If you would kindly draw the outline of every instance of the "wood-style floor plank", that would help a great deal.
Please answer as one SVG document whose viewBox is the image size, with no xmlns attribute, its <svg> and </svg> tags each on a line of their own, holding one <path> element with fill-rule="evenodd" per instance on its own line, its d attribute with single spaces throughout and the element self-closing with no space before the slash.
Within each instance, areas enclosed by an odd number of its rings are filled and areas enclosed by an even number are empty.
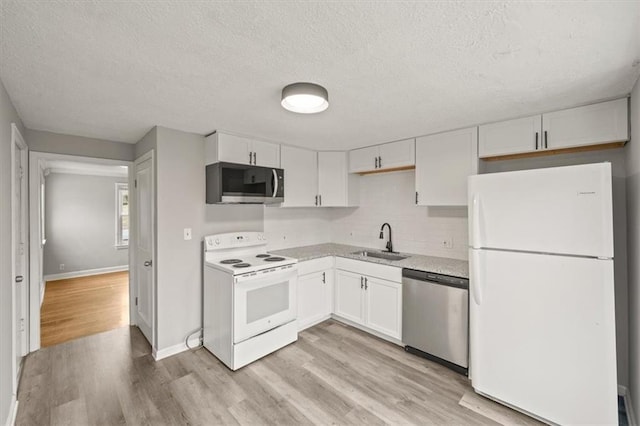
<svg viewBox="0 0 640 426">
<path fill-rule="evenodd" d="M 129 275 L 126 271 L 91 276 L 66 279 L 47 282 L 44 298 L 41 310 L 41 346 L 46 347 L 125 326 L 129 325 Z"/>
<path fill-rule="evenodd" d="M 402 348 L 330 319 L 299 334 L 298 341 L 235 372 L 229 370 L 204 348 L 194 349 L 157 362 L 151 357 L 150 348 L 141 332 L 136 327 L 125 327 L 42 349 L 26 358 L 19 393 L 19 406 L 16 424 L 20 426 L 60 424 L 77 425 L 123 424 L 130 425 L 304 425 L 308 424 L 371 425 L 390 424 L 451 425 L 538 424 L 535 420 L 475 394 L 467 378 L 429 361 L 407 353 Z"/>
</svg>

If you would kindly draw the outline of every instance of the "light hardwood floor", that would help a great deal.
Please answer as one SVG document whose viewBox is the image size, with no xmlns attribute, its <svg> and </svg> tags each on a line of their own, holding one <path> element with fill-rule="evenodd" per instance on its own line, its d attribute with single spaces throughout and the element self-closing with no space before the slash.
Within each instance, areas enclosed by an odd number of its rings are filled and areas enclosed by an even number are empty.
<svg viewBox="0 0 640 426">
<path fill-rule="evenodd" d="M 41 310 L 41 347 L 47 347 L 75 339 L 129 325 L 129 277 L 127 271 L 53 281 L 47 282 L 43 304 Z"/>
<path fill-rule="evenodd" d="M 460 425 L 483 424 L 536 424 L 535 420 L 476 395 L 471 389 L 467 378 L 429 361 L 409 354 L 399 347 L 330 319 L 301 333 L 298 341 L 235 372 L 229 370 L 204 348 L 196 349 L 156 362 L 151 358 L 149 345 L 136 327 L 126 327 L 43 349 L 27 356 L 20 388 L 17 425 L 39 425 L 58 424 L 81 425 L 105 424 L 154 425 L 271 424 L 275 425 L 332 424 L 374 425 L 379 424 Z"/>
</svg>

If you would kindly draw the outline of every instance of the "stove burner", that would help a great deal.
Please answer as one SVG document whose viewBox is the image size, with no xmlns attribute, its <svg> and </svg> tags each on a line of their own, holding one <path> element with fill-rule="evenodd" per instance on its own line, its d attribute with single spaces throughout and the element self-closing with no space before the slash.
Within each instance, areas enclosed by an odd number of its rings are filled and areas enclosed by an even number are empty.
<svg viewBox="0 0 640 426">
<path fill-rule="evenodd" d="M 234 266 L 232 267 L 237 268 L 244 268 L 252 266 L 248 263 L 237 263 L 232 265 Z"/>
<path fill-rule="evenodd" d="M 240 259 L 228 259 L 220 261 L 221 264 L 237 264 L 242 262 L 242 260 Z"/>
<path fill-rule="evenodd" d="M 259 254 L 255 257 L 258 258 L 267 258 L 271 256 L 272 255 L 266 254 Z"/>
<path fill-rule="evenodd" d="M 282 261 L 286 259 L 282 257 L 273 256 L 275 257 L 269 257 L 263 260 L 269 262 L 273 262 Z"/>
</svg>

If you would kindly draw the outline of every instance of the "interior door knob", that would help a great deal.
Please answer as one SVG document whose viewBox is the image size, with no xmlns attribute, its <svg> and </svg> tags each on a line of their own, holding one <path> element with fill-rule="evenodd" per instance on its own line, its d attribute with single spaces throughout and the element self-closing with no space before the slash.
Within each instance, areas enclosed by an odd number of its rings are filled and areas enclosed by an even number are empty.
<svg viewBox="0 0 640 426">
<path fill-rule="evenodd" d="M 144 266 L 147 267 L 152 265 L 152 260 L 148 260 L 144 262 Z"/>
</svg>

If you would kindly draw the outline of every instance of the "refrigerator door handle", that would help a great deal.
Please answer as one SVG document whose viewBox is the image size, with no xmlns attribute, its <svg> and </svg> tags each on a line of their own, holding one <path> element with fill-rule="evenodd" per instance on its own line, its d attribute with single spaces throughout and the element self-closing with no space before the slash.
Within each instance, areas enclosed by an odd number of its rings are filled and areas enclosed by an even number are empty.
<svg viewBox="0 0 640 426">
<path fill-rule="evenodd" d="M 480 258 L 480 251 L 472 249 L 470 251 L 470 286 L 473 302 L 479 307 L 482 303 L 482 295 L 483 293 L 482 288 L 484 280 L 481 271 Z"/>
<path fill-rule="evenodd" d="M 471 227 L 470 231 L 470 246 L 475 249 L 482 247 L 481 241 L 480 222 L 480 196 L 477 194 L 473 194 L 472 200 L 471 211 L 471 217 L 469 221 Z"/>
</svg>

